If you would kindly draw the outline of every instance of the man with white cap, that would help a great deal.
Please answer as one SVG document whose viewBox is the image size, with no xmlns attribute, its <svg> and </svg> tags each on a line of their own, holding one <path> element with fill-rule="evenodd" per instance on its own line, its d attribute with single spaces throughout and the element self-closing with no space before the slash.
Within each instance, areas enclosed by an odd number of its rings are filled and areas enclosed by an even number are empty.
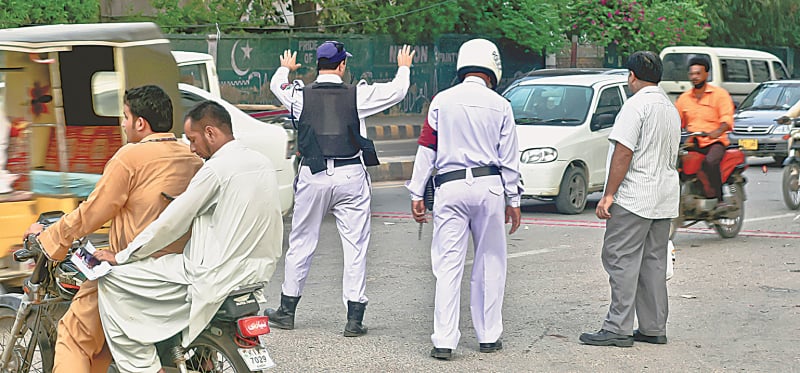
<svg viewBox="0 0 800 373">
<path fill-rule="evenodd" d="M 510 235 L 516 231 L 520 223 L 520 186 L 518 145 L 513 114 L 509 102 L 494 91 L 501 77 L 502 70 L 499 51 L 491 41 L 474 38 L 460 46 L 457 63 L 458 76 L 462 83 L 440 93 L 431 102 L 426 123 L 419 140 L 412 178 L 407 184 L 412 200 L 412 214 L 418 223 L 426 222 L 423 198 L 426 184 L 434 167 L 438 173 L 434 176 L 435 200 L 433 207 L 434 230 L 431 251 L 433 273 L 436 278 L 433 345 L 430 355 L 436 359 L 450 360 L 459 340 L 460 287 L 470 233 L 473 239 L 475 252 L 471 280 L 471 312 L 480 352 L 494 352 L 502 349 L 502 306 L 505 286 L 507 251 L 504 223 L 511 222 Z"/>
<path fill-rule="evenodd" d="M 410 80 L 410 68 L 414 55 L 409 46 L 402 47 L 397 56 L 398 72 L 391 82 L 368 85 L 363 80 L 354 86 L 343 83 L 348 57 L 352 57 L 341 42 L 325 41 L 316 50 L 318 77 L 312 85 L 305 87 L 301 81 L 289 83 L 288 74 L 301 66 L 296 61 L 296 54 L 286 49 L 280 58 L 281 66 L 273 77 L 270 87 L 275 96 L 298 118 L 298 150 L 302 158 L 295 186 L 295 200 L 289 244 L 285 262 L 285 273 L 279 309 L 266 309 L 271 325 L 283 329 L 293 329 L 296 308 L 301 296 L 319 238 L 319 232 L 323 218 L 330 212 L 335 216 L 340 234 L 344 253 L 343 287 L 343 300 L 347 308 L 347 322 L 343 336 L 354 337 L 366 334 L 368 329 L 362 324 L 364 313 L 368 300 L 365 294 L 367 249 L 370 237 L 371 192 L 369 176 L 365 167 L 379 164 L 373 142 L 367 138 L 364 118 L 380 112 L 400 102 L 406 96 Z"/>
</svg>

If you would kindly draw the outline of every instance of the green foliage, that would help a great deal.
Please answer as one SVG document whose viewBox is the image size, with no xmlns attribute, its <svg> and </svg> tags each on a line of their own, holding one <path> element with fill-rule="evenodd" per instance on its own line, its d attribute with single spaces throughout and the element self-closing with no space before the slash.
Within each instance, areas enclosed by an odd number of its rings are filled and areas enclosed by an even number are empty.
<svg viewBox="0 0 800 373">
<path fill-rule="evenodd" d="M 701 3 L 706 4 L 706 14 L 711 25 L 711 29 L 708 40 L 715 45 L 744 45 L 781 46 L 800 47 L 800 3 L 796 0 L 701 0 Z"/>
<path fill-rule="evenodd" d="M 156 12 L 152 20 L 171 32 L 195 32 L 199 29 L 207 29 L 218 23 L 221 31 L 238 30 L 244 27 L 260 27 L 274 25 L 275 21 L 274 17 L 276 12 L 270 1 L 265 0 L 149 0 Z"/>
<path fill-rule="evenodd" d="M 656 53 L 666 46 L 679 44 L 692 45 L 699 44 L 706 38 L 709 26 L 703 12 L 703 7 L 694 0 L 654 0 L 650 1 L 622 0 L 575 0 L 567 8 L 567 14 L 570 24 L 567 28 L 567 34 L 580 36 L 584 41 L 594 42 L 603 45 L 614 45 L 621 54 L 629 54 L 638 50 L 650 50 Z"/>
<path fill-rule="evenodd" d="M 0 28 L 8 28 L 29 25 L 37 25 L 67 23 L 85 23 L 98 22 L 100 10 L 99 0 L 62 0 L 58 1 L 48 0 L 0 0 Z"/>
</svg>

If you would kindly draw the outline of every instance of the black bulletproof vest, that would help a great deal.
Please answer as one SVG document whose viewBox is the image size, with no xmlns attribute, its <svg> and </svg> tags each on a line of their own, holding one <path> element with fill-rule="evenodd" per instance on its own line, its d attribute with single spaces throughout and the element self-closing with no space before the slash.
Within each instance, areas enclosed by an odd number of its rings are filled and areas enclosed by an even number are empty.
<svg viewBox="0 0 800 373">
<path fill-rule="evenodd" d="M 298 130 L 298 149 L 301 154 L 318 154 L 326 158 L 348 158 L 356 155 L 361 148 L 358 137 L 360 124 L 357 110 L 356 87 L 351 85 L 332 83 L 315 83 L 303 89 L 303 109 L 299 119 Z"/>
</svg>

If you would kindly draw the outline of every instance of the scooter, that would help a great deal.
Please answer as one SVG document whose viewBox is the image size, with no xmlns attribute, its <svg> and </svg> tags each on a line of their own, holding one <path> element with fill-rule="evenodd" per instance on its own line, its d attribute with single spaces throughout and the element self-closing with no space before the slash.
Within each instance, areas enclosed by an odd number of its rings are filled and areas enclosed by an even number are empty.
<svg viewBox="0 0 800 373">
<path fill-rule="evenodd" d="M 788 143 L 788 157 L 783 161 L 782 184 L 782 192 L 785 205 L 792 210 L 797 210 L 800 206 L 800 118 L 794 118 L 782 117 L 777 119 L 778 124 L 792 124 L 792 129 L 789 134 Z"/>
<path fill-rule="evenodd" d="M 719 206 L 717 198 L 708 198 L 705 194 L 705 185 L 708 181 L 707 177 L 701 168 L 705 155 L 691 150 L 695 145 L 693 137 L 701 137 L 709 135 L 703 132 L 688 133 L 688 141 L 684 141 L 679 152 L 678 167 L 681 186 L 679 217 L 673 219 L 670 229 L 670 239 L 679 228 L 691 227 L 699 222 L 704 222 L 715 229 L 722 238 L 732 238 L 739 234 L 744 220 L 744 202 L 746 198 L 744 188 L 746 181 L 743 173 L 747 167 L 744 154 L 738 147 L 729 147 L 726 151 L 720 164 L 723 183 L 723 199 L 726 204 Z"/>
</svg>

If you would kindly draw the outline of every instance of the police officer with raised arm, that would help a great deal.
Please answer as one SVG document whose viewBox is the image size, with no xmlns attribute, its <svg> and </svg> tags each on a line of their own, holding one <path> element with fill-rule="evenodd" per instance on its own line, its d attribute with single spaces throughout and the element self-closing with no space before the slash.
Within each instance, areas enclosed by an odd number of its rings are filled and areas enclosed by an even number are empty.
<svg viewBox="0 0 800 373">
<path fill-rule="evenodd" d="M 473 239 L 475 252 L 471 278 L 470 306 L 480 352 L 494 352 L 502 349 L 501 335 L 503 330 L 502 313 L 506 273 L 507 250 L 504 223 L 511 222 L 511 235 L 520 225 L 520 185 L 518 144 L 511 104 L 494 90 L 501 77 L 501 61 L 498 49 L 491 41 L 475 38 L 460 46 L 457 62 L 458 76 L 461 83 L 436 95 L 431 103 L 426 124 L 420 138 L 411 181 L 407 183 L 412 199 L 412 214 L 417 222 L 426 222 L 423 198 L 426 182 L 434 168 L 438 171 L 434 178 L 433 233 L 431 252 L 433 273 L 436 277 L 433 346 L 430 355 L 436 359 L 450 360 L 459 340 L 460 287 L 470 234 Z"/>
<path fill-rule="evenodd" d="M 398 72 L 391 82 L 368 85 L 364 80 L 354 86 L 342 82 L 350 55 L 340 41 L 325 41 L 316 50 L 318 76 L 313 84 L 305 87 L 301 81 L 288 82 L 288 74 L 301 66 L 296 61 L 296 52 L 286 51 L 280 56 L 281 67 L 277 70 L 270 84 L 273 93 L 298 118 L 298 150 L 302 159 L 296 182 L 292 228 L 285 260 L 285 274 L 279 308 L 266 310 L 272 325 L 284 329 L 293 329 L 296 308 L 301 296 L 319 238 L 319 232 L 324 216 L 330 212 L 335 216 L 341 238 L 344 257 L 343 282 L 343 300 L 347 307 L 347 321 L 343 336 L 352 337 L 367 334 L 367 328 L 362 324 L 364 313 L 368 300 L 365 294 L 367 248 L 370 239 L 371 189 L 369 177 L 365 166 L 377 165 L 378 161 L 373 142 L 367 138 L 364 118 L 383 111 L 400 102 L 405 96 L 409 87 L 410 69 L 414 54 L 408 46 L 401 48 L 397 56 Z"/>
</svg>

